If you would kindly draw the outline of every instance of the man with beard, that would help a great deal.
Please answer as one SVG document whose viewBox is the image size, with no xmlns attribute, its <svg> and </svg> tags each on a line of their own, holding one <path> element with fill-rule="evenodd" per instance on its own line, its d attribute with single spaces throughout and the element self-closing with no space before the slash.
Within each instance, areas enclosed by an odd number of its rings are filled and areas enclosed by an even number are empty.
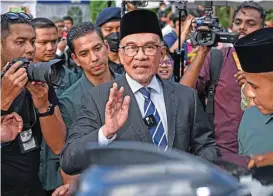
<svg viewBox="0 0 273 196">
<path fill-rule="evenodd" d="M 120 27 L 121 13 L 121 9 L 117 7 L 108 7 L 101 11 L 97 18 L 96 25 L 98 25 L 100 28 L 104 37 L 107 41 L 110 48 L 109 57 L 109 65 L 112 70 L 117 73 L 121 74 L 124 72 L 124 68 L 120 61 L 120 59 L 118 55 L 118 51 L 120 40 Z"/>
<path fill-rule="evenodd" d="M 119 53 L 121 61 L 124 66 L 126 73 L 114 82 L 108 82 L 90 90 L 83 97 L 80 110 L 77 118 L 73 124 L 61 157 L 61 166 L 64 171 L 69 174 L 79 174 L 89 166 L 89 161 L 86 157 L 85 147 L 91 141 L 96 142 L 100 145 L 107 145 L 113 142 L 121 140 L 145 142 L 154 144 L 155 148 L 163 150 L 170 148 L 174 148 L 191 153 L 208 160 L 214 160 L 217 156 L 217 151 L 213 133 L 201 104 L 194 90 L 185 86 L 168 81 L 162 81 L 156 75 L 160 61 L 163 60 L 166 53 L 166 49 L 163 44 L 163 38 L 156 13 L 146 10 L 135 10 L 124 15 L 121 21 L 121 39 Z M 88 55 L 89 53 L 83 50 L 79 55 Z"/>
<path fill-rule="evenodd" d="M 211 56 L 207 47 L 200 46 L 200 48 L 195 58 L 180 81 L 181 84 L 197 89 L 199 95 L 209 94 L 212 98 L 214 109 L 214 115 L 209 114 L 211 123 L 214 127 L 216 142 L 221 154 L 224 159 L 246 166 L 247 162 L 246 158 L 237 156 L 238 152 L 238 129 L 243 113 L 241 109 L 241 90 L 239 83 L 243 84 L 245 81 L 243 76 L 243 72 L 239 70 L 236 61 L 236 56 L 235 49 L 230 47 L 221 49 L 221 53 L 223 57 L 223 61 L 218 83 L 212 96 L 211 91 L 208 92 L 212 84 L 211 79 Z M 240 38 L 259 29 L 263 28 L 266 12 L 258 3 L 252 2 L 244 2 L 235 10 L 233 20 L 232 31 L 238 33 Z"/>
<path fill-rule="evenodd" d="M 260 134 L 264 133 L 266 126 L 271 126 L 272 127 L 273 123 L 273 65 L 272 61 L 273 41 L 273 28 L 265 28 L 252 33 L 236 42 L 235 44 L 235 48 L 239 58 L 242 68 L 245 72 L 246 81 L 250 86 L 250 88 L 253 93 L 252 98 L 256 106 L 262 114 L 267 116 L 263 121 L 263 126 L 260 126 Z M 248 165 L 249 168 L 258 167 L 262 167 L 266 166 L 273 165 L 273 149 L 269 152 L 260 155 L 256 155 L 252 157 Z M 263 145 L 268 145 L 273 142 L 271 137 L 267 138 L 265 137 L 263 141 L 265 144 Z M 250 110 L 253 116 L 252 116 L 251 120 L 258 120 L 257 113 L 253 112 L 255 110 Z M 273 132 L 273 129 L 269 127 L 267 131 Z"/>
</svg>

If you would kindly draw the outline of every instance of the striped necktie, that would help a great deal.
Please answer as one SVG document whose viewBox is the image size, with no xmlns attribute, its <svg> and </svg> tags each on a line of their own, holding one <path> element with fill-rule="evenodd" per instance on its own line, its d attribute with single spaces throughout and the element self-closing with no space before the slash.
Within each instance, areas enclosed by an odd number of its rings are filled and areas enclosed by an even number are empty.
<svg viewBox="0 0 273 196">
<path fill-rule="evenodd" d="M 166 150 L 168 147 L 166 134 L 164 130 L 163 124 L 158 112 L 155 107 L 154 103 L 151 101 L 150 96 L 150 90 L 144 87 L 143 87 L 138 91 L 140 91 L 145 99 L 144 106 L 144 118 L 148 117 L 148 116 L 152 115 L 154 116 L 156 121 L 156 125 L 149 127 L 149 132 L 152 138 L 154 145 L 155 145 Z"/>
</svg>

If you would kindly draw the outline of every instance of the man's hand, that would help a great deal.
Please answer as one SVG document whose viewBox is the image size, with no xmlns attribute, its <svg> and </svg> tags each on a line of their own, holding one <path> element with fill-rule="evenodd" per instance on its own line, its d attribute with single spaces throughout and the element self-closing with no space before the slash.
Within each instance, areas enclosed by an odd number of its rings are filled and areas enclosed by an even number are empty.
<svg viewBox="0 0 273 196">
<path fill-rule="evenodd" d="M 115 82 L 110 90 L 109 99 L 106 105 L 105 112 L 105 124 L 103 129 L 103 133 L 105 137 L 109 138 L 113 136 L 125 123 L 128 117 L 128 112 L 129 108 L 130 98 L 129 96 L 126 96 L 123 101 L 123 95 L 124 89 L 122 86 L 118 91 L 118 86 Z"/>
<path fill-rule="evenodd" d="M 63 185 L 59 187 L 53 192 L 52 196 L 70 196 L 72 191 L 72 185 L 70 184 L 66 184 L 64 185 Z"/>
<path fill-rule="evenodd" d="M 6 115 L 2 117 L 1 118 L 1 142 L 6 142 L 13 141 L 22 130 L 23 126 L 23 121 L 22 119 L 17 113 L 13 112 L 13 113 Z"/>
<path fill-rule="evenodd" d="M 241 87 L 243 87 L 241 86 L 247 82 L 246 79 L 245 72 L 243 71 L 239 71 L 233 76 L 235 77 L 237 81 L 240 86 Z"/>
<path fill-rule="evenodd" d="M 47 110 L 50 104 L 48 100 L 48 88 L 47 84 L 43 83 L 35 82 L 29 83 L 31 82 L 27 83 L 27 86 L 26 86 L 30 93 L 31 93 L 33 101 L 35 108 L 37 108 L 40 113 L 41 113 L 47 112 Z"/>
<path fill-rule="evenodd" d="M 67 41 L 65 40 L 63 40 L 59 42 L 57 46 L 57 47 L 60 51 L 64 52 L 65 49 L 67 45 Z"/>
<path fill-rule="evenodd" d="M 269 152 L 271 153 L 262 154 L 264 155 L 259 155 L 252 157 L 248 164 L 248 168 L 250 169 L 256 166 L 257 167 L 261 167 L 273 165 L 273 152 Z"/>
<path fill-rule="evenodd" d="M 183 39 L 184 37 L 186 41 L 187 40 L 189 36 L 191 29 L 192 22 L 194 18 L 191 16 L 187 16 L 187 17 L 183 24 L 182 29 L 181 36 Z"/>
<path fill-rule="evenodd" d="M 1 109 L 4 110 L 8 110 L 10 106 L 14 100 L 20 93 L 26 84 L 28 80 L 27 74 L 25 68 L 22 68 L 18 69 L 21 64 L 22 66 L 22 62 L 20 61 L 12 65 L 7 71 L 3 77 L 1 83 L 2 81 L 1 94 L 2 92 L 1 99 Z"/>
</svg>

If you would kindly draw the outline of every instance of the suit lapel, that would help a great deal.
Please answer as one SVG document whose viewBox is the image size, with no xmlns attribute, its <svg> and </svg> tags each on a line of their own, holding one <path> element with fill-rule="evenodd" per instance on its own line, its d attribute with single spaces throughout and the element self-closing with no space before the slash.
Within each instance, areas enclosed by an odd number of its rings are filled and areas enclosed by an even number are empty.
<svg viewBox="0 0 273 196">
<path fill-rule="evenodd" d="M 173 145 L 175 134 L 175 129 L 176 119 L 178 107 L 178 101 L 175 95 L 174 94 L 174 85 L 171 85 L 171 83 L 166 81 L 162 81 L 162 85 L 163 89 L 164 97 L 165 104 L 167 117 L 168 127 L 168 146 L 170 147 L 174 146 Z"/>
<path fill-rule="evenodd" d="M 124 86 L 124 96 L 129 95 L 130 97 L 130 104 L 129 108 L 128 121 L 129 123 L 140 137 L 142 141 L 151 142 L 152 142 L 152 139 L 149 133 L 149 131 L 147 127 L 144 123 L 142 119 L 142 116 L 135 97 L 126 79 L 125 74 L 123 74 L 118 81 L 119 88 L 120 87 Z"/>
</svg>

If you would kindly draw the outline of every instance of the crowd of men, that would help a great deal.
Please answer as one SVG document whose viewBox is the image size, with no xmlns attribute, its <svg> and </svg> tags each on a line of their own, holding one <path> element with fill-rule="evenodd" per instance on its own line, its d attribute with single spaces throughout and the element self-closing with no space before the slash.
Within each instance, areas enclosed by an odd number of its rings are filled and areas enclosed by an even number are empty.
<svg viewBox="0 0 273 196">
<path fill-rule="evenodd" d="M 173 17 L 170 31 L 163 36 L 162 29 L 166 24 L 166 17 L 161 13 L 159 17 L 151 11 L 139 9 L 131 11 L 121 17 L 121 9 L 116 7 L 105 8 L 98 16 L 95 23 L 85 22 L 74 26 L 72 18 L 66 17 L 52 21 L 46 18 L 32 18 L 24 13 L 7 12 L 1 16 L 1 73 L 1 120 L 1 172 L 2 184 L 1 195 L 6 196 L 69 195 L 72 185 L 89 165 L 85 148 L 89 141 L 97 142 L 101 146 L 109 145 L 117 140 L 148 142 L 165 151 L 170 148 L 182 150 L 207 160 L 212 161 L 220 157 L 225 160 L 249 168 L 273 165 L 273 144 L 270 140 L 273 136 L 273 67 L 272 63 L 273 39 L 273 28 L 265 28 L 266 11 L 256 2 L 243 2 L 234 12 L 232 30 L 240 35 L 234 47 L 223 47 L 218 51 L 223 61 L 214 63 L 211 47 L 197 46 L 195 58 L 188 62 L 188 51 L 192 50 L 188 43 L 191 26 L 196 14 L 190 12 L 182 21 L 181 45 L 185 50 L 185 57 L 187 68 L 179 83 L 174 83 L 172 54 L 178 47 L 178 19 Z M 16 62 L 7 69 L 12 60 L 19 57 L 24 57 L 33 62 L 48 62 L 54 59 L 62 59 L 64 71 L 64 75 L 57 86 L 52 86 L 45 83 L 29 81 L 27 69 L 23 67 L 21 61 Z M 209 98 L 212 81 L 212 64 L 218 64 L 220 74 L 214 87 L 212 100 Z M 214 109 L 212 114 L 206 111 L 206 106 L 212 101 Z M 164 10 L 164 5 L 160 4 L 160 10 Z"/>
</svg>

